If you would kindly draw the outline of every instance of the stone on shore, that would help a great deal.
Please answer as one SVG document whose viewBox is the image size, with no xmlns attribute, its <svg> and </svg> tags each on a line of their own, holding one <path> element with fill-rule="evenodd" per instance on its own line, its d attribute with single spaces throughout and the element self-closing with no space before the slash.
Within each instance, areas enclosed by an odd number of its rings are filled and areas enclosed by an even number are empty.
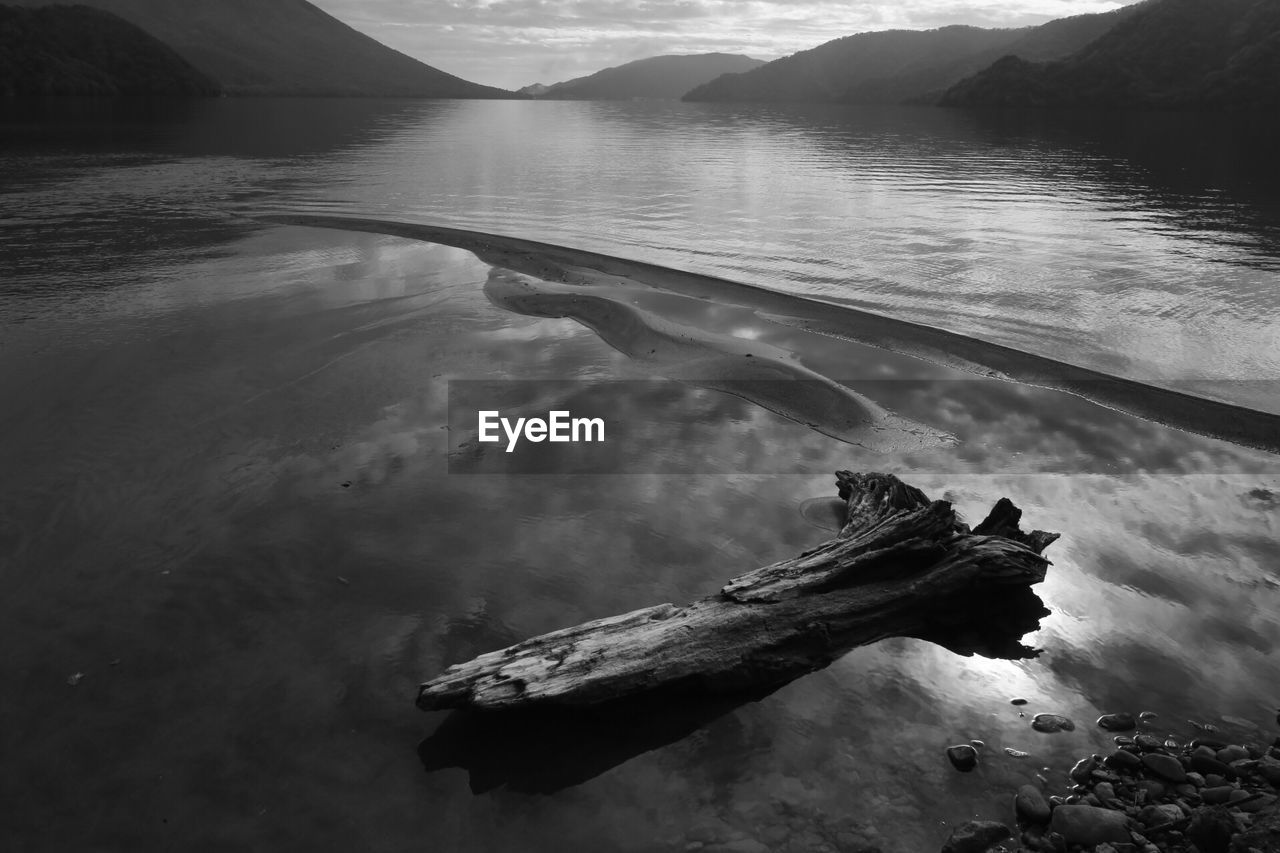
<svg viewBox="0 0 1280 853">
<path fill-rule="evenodd" d="M 984 853 L 993 845 L 1013 835 L 1012 831 L 1004 824 L 992 821 L 968 821 L 955 829 L 942 848 L 941 853 Z"/>
<path fill-rule="evenodd" d="M 1251 828 L 1235 837 L 1230 848 L 1231 853 L 1280 853 L 1280 807 L 1273 806 L 1272 808 L 1255 816 Z"/>
<path fill-rule="evenodd" d="M 1163 825 L 1180 819 L 1184 816 L 1181 809 L 1176 804 L 1157 804 L 1147 806 L 1140 810 L 1136 819 L 1144 826 L 1149 828 Z"/>
<path fill-rule="evenodd" d="M 1186 771 L 1179 760 L 1173 756 L 1160 753 L 1147 753 L 1142 758 L 1143 764 L 1155 775 L 1165 780 L 1178 784 L 1186 781 Z"/>
<path fill-rule="evenodd" d="M 1059 833 L 1068 843 L 1092 846 L 1107 842 L 1129 843 L 1128 817 L 1123 812 L 1087 805 L 1062 805 L 1053 810 L 1050 831 Z"/>
<path fill-rule="evenodd" d="M 1041 824 L 1048 823 L 1051 817 L 1051 807 L 1041 792 L 1035 787 L 1031 785 L 1023 785 L 1017 792 L 1014 803 L 1017 816 L 1021 819 L 1033 824 Z"/>
<path fill-rule="evenodd" d="M 1116 750 L 1105 759 L 1105 763 L 1110 767 L 1115 770 L 1123 772 L 1135 772 L 1142 767 L 1142 760 L 1137 754 L 1124 750 Z"/>
</svg>

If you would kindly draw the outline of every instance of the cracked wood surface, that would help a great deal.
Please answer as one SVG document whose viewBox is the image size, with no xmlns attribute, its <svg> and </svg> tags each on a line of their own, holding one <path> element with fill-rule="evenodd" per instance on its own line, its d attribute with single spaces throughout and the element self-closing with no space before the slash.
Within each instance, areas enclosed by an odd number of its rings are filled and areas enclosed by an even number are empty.
<svg viewBox="0 0 1280 853">
<path fill-rule="evenodd" d="M 719 592 L 682 607 L 662 604 L 548 633 L 452 666 L 420 687 L 417 703 L 424 710 L 463 708 L 493 710 L 553 704 L 587 706 L 648 692 L 705 693 L 743 691 L 779 685 L 824 666 L 855 647 L 894 636 L 925 638 L 957 651 L 999 657 L 1024 657 L 1036 654 L 1016 641 L 1035 621 L 1026 621 L 1027 598 L 1040 605 L 1028 587 L 1043 580 L 1049 562 L 1040 554 L 1059 534 L 1019 530 L 1021 511 L 1003 497 L 983 522 L 970 531 L 946 501 L 931 501 L 920 491 L 887 474 L 840 471 L 836 473 L 839 496 L 846 502 L 846 522 L 836 537 L 794 558 L 761 567 L 729 581 Z"/>
</svg>

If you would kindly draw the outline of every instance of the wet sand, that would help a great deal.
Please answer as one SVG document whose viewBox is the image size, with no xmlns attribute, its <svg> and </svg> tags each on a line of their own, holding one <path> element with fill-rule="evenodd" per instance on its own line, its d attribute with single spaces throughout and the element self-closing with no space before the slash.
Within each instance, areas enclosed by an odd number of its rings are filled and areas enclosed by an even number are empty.
<svg viewBox="0 0 1280 853">
<path fill-rule="evenodd" d="M 350 217 L 289 214 L 262 216 L 265 222 L 375 233 L 442 244 L 470 251 L 485 262 L 548 281 L 582 285 L 599 285 L 606 280 L 643 286 L 702 300 L 734 303 L 773 321 L 901 353 L 965 372 L 1070 393 L 1106 407 L 1167 426 L 1280 454 L 1280 416 L 1127 378 L 1114 376 L 939 329 L 843 306 L 793 296 L 742 283 L 571 248 L 505 236 L 439 226 Z M 612 326 L 624 321 L 612 318 L 600 322 Z"/>
</svg>

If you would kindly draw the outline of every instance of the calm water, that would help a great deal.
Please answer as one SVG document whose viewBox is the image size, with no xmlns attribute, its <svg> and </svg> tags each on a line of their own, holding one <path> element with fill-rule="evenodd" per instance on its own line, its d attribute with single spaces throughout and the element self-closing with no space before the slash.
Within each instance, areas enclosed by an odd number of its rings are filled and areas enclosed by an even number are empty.
<svg viewBox="0 0 1280 853">
<path fill-rule="evenodd" d="M 690 842 L 783 850 L 928 851 L 965 817 L 1008 818 L 1011 792 L 1041 772 L 1058 791 L 1073 759 L 1106 743 L 1091 718 L 1113 710 L 1157 711 L 1155 729 L 1188 738 L 1207 723 L 1234 737 L 1272 737 L 1280 694 L 1280 458 L 1128 417 L 1068 395 L 992 380 L 812 332 L 743 304 L 670 294 L 652 280 L 620 278 L 583 291 L 643 322 L 555 309 L 563 289 L 448 246 L 373 234 L 269 224 L 267 213 L 361 216 L 506 234 L 712 275 L 910 320 L 1086 367 L 1280 413 L 1280 190 L 1273 127 L 1184 116 L 1008 119 L 937 111 L 567 103 L 236 101 L 175 105 L 6 105 L 0 116 L 0 649 L 0 847 L 11 849 L 684 850 Z M 583 781 L 565 788 L 496 758 L 500 786 L 456 768 L 425 772 L 416 748 L 446 720 L 414 709 L 415 685 L 449 663 L 581 620 L 711 593 L 729 577 L 818 543 L 834 469 L 890 470 L 976 517 L 1004 494 L 1026 509 L 1028 524 L 1063 532 L 1040 595 L 1053 612 L 1028 639 L 1045 653 L 1022 663 L 964 658 L 918 640 L 883 641 L 660 748 L 607 757 L 568 749 L 557 765 Z M 595 461 L 615 476 L 578 475 L 569 456 L 541 475 L 508 472 L 497 456 L 458 456 L 467 437 L 448 428 L 450 379 L 572 380 L 610 393 L 619 417 L 666 426 Z M 748 345 L 856 393 L 910 427 L 845 438 L 807 427 L 687 371 Z M 1038 735 L 1008 702 L 1014 695 L 1083 723 L 1072 734 Z M 942 748 L 973 737 L 988 744 L 973 777 L 951 771 Z"/>
</svg>

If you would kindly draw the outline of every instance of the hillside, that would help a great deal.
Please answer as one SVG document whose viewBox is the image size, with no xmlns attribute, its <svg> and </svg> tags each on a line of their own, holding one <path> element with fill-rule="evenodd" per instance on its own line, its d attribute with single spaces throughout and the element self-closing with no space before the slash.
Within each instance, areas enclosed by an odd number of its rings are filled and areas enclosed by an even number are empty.
<svg viewBox="0 0 1280 853">
<path fill-rule="evenodd" d="M 969 54 L 953 61 L 931 56 L 890 76 L 873 79 L 852 85 L 840 100 L 847 103 L 866 103 L 937 102 L 950 87 L 961 80 L 987 67 L 1005 55 L 1013 55 L 1032 61 L 1047 61 L 1065 57 L 1089 44 L 1109 31 L 1138 10 L 1140 4 L 1128 6 L 1108 13 L 1087 14 L 1058 19 L 1020 31 L 1024 34 L 1007 44 Z"/>
<path fill-rule="evenodd" d="M 83 4 L 114 13 L 168 45 L 193 66 L 217 82 L 228 95 L 299 95 L 490 98 L 515 96 L 506 91 L 471 83 L 405 56 L 342 23 L 305 0 L 201 0 L 187 3 L 176 0 L 79 0 Z M 20 6 L 49 6 L 53 0 L 8 0 Z"/>
<path fill-rule="evenodd" d="M 546 86 L 535 84 L 520 90 L 524 94 L 541 99 L 620 100 L 637 98 L 650 99 L 678 99 L 689 91 L 722 75 L 742 72 L 764 65 L 763 61 L 740 55 L 712 53 L 696 55 L 669 55 L 648 58 L 605 69 L 590 75 Z"/>
<path fill-rule="evenodd" d="M 150 95 L 215 96 L 220 88 L 164 44 L 116 15 L 83 6 L 65 6 L 31 9 L 0 5 L 0 97 L 51 95 L 135 96 Z"/>
<path fill-rule="evenodd" d="M 935 99 L 957 82 L 1011 53 L 1035 60 L 1062 58 L 1101 36 L 1133 13 L 1133 6 L 1107 13 L 1075 16 L 1032 27 L 1013 29 L 984 29 L 966 26 L 953 26 L 927 31 L 898 30 L 864 33 L 841 38 L 776 61 L 748 73 L 719 78 L 687 95 L 686 100 L 727 101 L 801 101 L 861 103 L 894 103 Z"/>
<path fill-rule="evenodd" d="M 1102 37 L 1063 60 L 1045 63 L 1006 57 L 980 73 L 953 86 L 941 101 L 946 106 L 1214 108 L 1280 105 L 1280 5 L 1273 0 L 1154 0 Z"/>
</svg>

